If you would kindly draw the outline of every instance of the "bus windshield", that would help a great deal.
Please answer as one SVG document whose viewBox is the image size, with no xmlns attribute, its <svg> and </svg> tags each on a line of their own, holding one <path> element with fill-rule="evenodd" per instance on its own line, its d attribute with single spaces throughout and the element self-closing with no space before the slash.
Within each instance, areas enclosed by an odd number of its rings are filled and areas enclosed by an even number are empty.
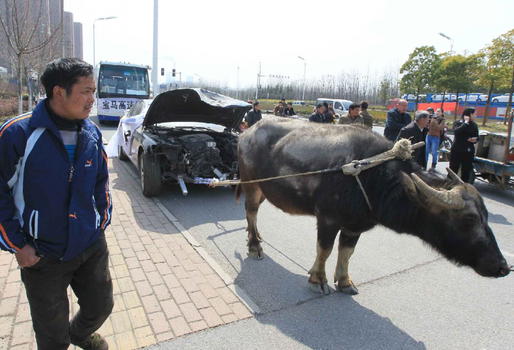
<svg viewBox="0 0 514 350">
<path fill-rule="evenodd" d="M 111 97 L 130 97 L 149 98 L 149 88 L 148 69 L 137 67 L 124 66 L 102 65 L 100 68 L 98 80 L 98 92 L 100 98 Z"/>
</svg>

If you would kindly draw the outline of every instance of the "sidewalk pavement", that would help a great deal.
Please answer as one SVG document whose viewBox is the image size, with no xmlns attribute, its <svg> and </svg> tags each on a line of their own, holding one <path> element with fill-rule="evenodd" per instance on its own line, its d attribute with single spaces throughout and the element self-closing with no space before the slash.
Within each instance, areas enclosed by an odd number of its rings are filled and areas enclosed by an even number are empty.
<svg viewBox="0 0 514 350">
<path fill-rule="evenodd" d="M 154 201 L 143 196 L 139 186 L 128 168 L 117 159 L 110 161 L 110 181 L 113 204 L 112 224 L 106 232 L 110 255 L 110 268 L 113 281 L 115 306 L 112 314 L 99 331 L 108 341 L 111 349 L 137 349 L 194 332 L 251 317 L 251 313 L 201 255 L 191 245 Z M 15 350 L 36 349 L 28 303 L 16 261 L 12 254 L 1 252 L 0 257 L 0 350 L 6 349 Z M 77 301 L 69 288 L 71 316 L 78 310 Z"/>
</svg>

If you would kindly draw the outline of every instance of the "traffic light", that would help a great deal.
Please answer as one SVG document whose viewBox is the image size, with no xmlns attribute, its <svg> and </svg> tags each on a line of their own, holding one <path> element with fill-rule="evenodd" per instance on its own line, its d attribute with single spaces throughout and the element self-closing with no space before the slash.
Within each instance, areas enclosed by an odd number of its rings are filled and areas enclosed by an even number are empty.
<svg viewBox="0 0 514 350">
<path fill-rule="evenodd" d="M 172 77 L 175 77 L 176 75 L 176 70 L 174 67 L 172 70 Z"/>
<path fill-rule="evenodd" d="M 165 72 L 164 74 L 165 70 L 164 68 L 161 68 L 161 76 L 164 76 Z"/>
</svg>

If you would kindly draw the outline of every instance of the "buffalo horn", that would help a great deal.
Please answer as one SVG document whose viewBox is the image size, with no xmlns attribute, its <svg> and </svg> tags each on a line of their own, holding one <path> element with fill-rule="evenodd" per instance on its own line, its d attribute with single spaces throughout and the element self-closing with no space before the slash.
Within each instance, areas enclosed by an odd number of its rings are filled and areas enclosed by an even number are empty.
<svg viewBox="0 0 514 350">
<path fill-rule="evenodd" d="M 460 184 L 464 184 L 464 182 L 453 170 L 448 167 L 446 169 L 450 178 L 454 180 Z"/>
<path fill-rule="evenodd" d="M 416 186 L 416 188 L 428 198 L 432 199 L 433 201 L 451 209 L 459 209 L 463 208 L 465 204 L 464 201 L 459 193 L 453 190 L 437 190 L 433 188 L 424 182 L 420 177 L 415 174 L 410 174 Z"/>
</svg>

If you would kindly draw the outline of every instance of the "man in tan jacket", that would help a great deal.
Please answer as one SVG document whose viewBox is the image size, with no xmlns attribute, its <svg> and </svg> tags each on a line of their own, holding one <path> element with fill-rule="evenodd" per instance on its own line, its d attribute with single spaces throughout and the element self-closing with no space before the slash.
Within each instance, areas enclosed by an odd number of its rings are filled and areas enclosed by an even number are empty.
<svg viewBox="0 0 514 350">
<path fill-rule="evenodd" d="M 338 123 L 341 124 L 353 124 L 364 125 L 364 121 L 361 115 L 360 114 L 360 105 L 356 103 L 352 103 L 349 107 L 349 110 L 347 114 L 343 116 L 341 116 Z"/>
<path fill-rule="evenodd" d="M 433 116 L 430 120 L 428 128 L 428 132 L 426 138 L 426 163 L 428 168 L 428 160 L 430 153 L 432 156 L 432 164 L 431 168 L 435 169 L 438 159 L 438 151 L 440 143 L 440 138 L 443 132 L 446 125 L 443 112 L 441 108 L 438 108 L 435 116 Z"/>
</svg>

